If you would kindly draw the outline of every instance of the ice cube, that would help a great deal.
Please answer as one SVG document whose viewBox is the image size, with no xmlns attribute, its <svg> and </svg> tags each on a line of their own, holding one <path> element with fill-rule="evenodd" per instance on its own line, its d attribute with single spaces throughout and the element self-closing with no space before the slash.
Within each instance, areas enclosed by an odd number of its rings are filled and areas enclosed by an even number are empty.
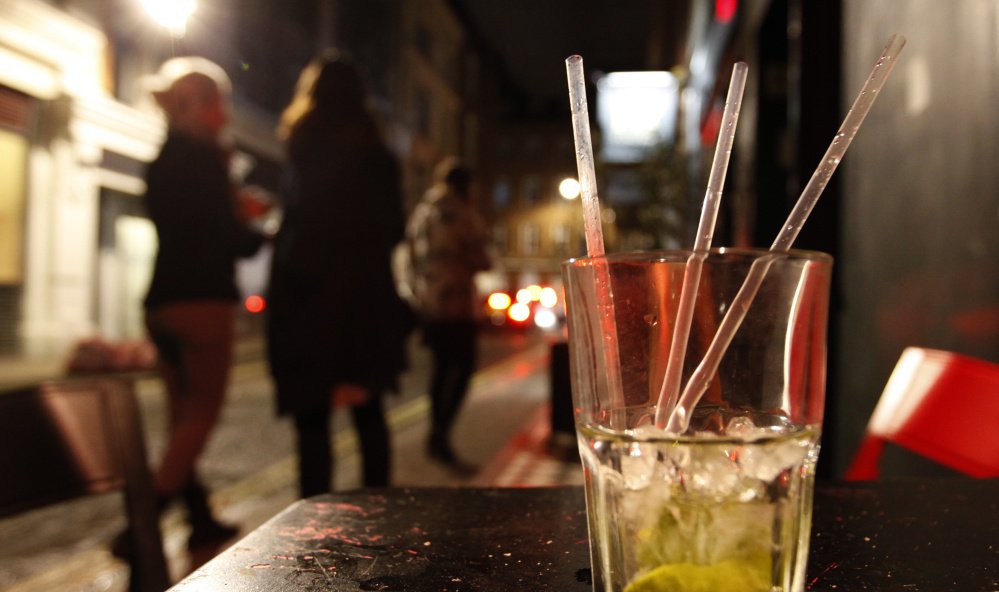
<svg viewBox="0 0 999 592">
<path fill-rule="evenodd" d="M 732 437 L 745 438 L 751 436 L 760 431 L 753 422 L 752 418 L 744 416 L 738 416 L 730 418 L 725 429 L 725 434 Z"/>
<path fill-rule="evenodd" d="M 739 459 L 739 465 L 747 476 L 766 482 L 772 481 L 782 472 L 800 463 L 808 452 L 808 441 L 799 439 L 773 441 L 762 445 L 743 447 Z"/>
<path fill-rule="evenodd" d="M 686 473 L 690 468 L 692 457 L 690 448 L 686 446 L 672 446 L 666 447 L 662 450 L 664 458 L 664 464 L 668 464 L 675 473 Z"/>
<path fill-rule="evenodd" d="M 657 473 L 658 459 L 658 448 L 654 443 L 638 442 L 632 442 L 627 444 L 620 459 L 621 467 L 621 473 L 625 487 L 630 490 L 639 490 L 648 487 Z"/>
<path fill-rule="evenodd" d="M 703 495 L 718 498 L 728 497 L 738 484 L 741 476 L 738 465 L 728 454 L 725 445 L 716 446 L 698 446 L 692 455 L 693 457 L 686 475 L 689 489 Z"/>
</svg>

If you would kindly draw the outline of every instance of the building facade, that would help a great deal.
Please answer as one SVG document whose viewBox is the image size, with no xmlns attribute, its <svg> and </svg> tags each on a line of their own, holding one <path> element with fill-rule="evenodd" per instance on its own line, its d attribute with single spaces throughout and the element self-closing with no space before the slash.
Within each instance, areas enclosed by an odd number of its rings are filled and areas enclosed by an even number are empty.
<svg viewBox="0 0 999 592">
<path fill-rule="evenodd" d="M 97 335 L 113 340 L 142 336 L 141 305 L 155 254 L 155 232 L 142 207 L 144 166 L 157 154 L 166 126 L 141 84 L 170 55 L 199 54 L 221 64 L 233 80 L 234 92 L 230 130 L 237 180 L 278 192 L 283 151 L 274 133 L 278 113 L 288 101 L 299 71 L 320 48 L 333 44 L 351 52 L 369 71 L 374 99 L 386 136 L 402 161 L 407 202 L 413 205 L 428 183 L 433 166 L 445 155 L 458 154 L 477 167 L 490 101 L 477 52 L 464 25 L 445 0 L 376 1 L 302 0 L 279 6 L 260 0 L 217 0 L 190 20 L 184 37 L 170 35 L 148 20 L 137 0 L 0 0 L 0 221 L 0 356 L 61 356 L 76 339 Z M 267 253 L 241 266 L 240 279 L 245 291 L 258 292 L 266 287 Z"/>
<path fill-rule="evenodd" d="M 531 284 L 561 285 L 559 263 L 567 258 L 585 255 L 580 198 L 568 199 L 559 194 L 559 185 L 565 178 L 576 178 L 575 152 L 570 121 L 559 122 L 545 121 L 509 121 L 495 127 L 492 141 L 486 145 L 480 199 L 484 212 L 491 225 L 498 264 L 493 280 L 498 287 L 512 291 Z"/>
</svg>

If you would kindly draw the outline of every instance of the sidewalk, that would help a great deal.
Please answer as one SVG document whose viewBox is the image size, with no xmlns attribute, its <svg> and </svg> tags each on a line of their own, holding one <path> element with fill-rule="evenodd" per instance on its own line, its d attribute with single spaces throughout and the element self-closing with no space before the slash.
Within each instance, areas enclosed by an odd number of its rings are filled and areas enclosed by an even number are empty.
<svg viewBox="0 0 999 592">
<path fill-rule="evenodd" d="M 527 487 L 583 484 L 583 473 L 578 455 L 576 439 L 572 434 L 552 433 L 550 416 L 551 405 L 540 406 L 519 432 L 513 436 L 504 448 L 474 479 L 473 485 L 481 487 Z"/>
<path fill-rule="evenodd" d="M 475 476 L 459 475 L 425 457 L 424 450 L 430 401 L 424 393 L 396 404 L 387 412 L 396 459 L 393 484 L 401 486 L 450 486 L 513 487 L 576 484 L 583 482 L 573 438 L 561 434 L 551 437 L 547 346 L 537 343 L 476 373 L 467 408 L 460 417 L 454 435 L 464 457 L 481 468 Z M 234 395 L 227 404 L 228 421 L 222 421 L 204 461 L 207 476 L 212 479 L 212 502 L 225 520 L 242 525 L 245 534 L 295 500 L 295 462 L 291 455 L 290 425 L 271 416 L 271 387 L 258 342 L 240 346 L 240 359 L 233 371 Z M 109 554 L 106 542 L 124 526 L 117 493 L 80 500 L 0 522 L 0 592 L 89 591 L 123 592 L 127 582 L 127 566 Z M 190 557 L 186 547 L 187 527 L 179 508 L 174 508 L 163 517 L 164 546 L 175 580 L 210 557 Z M 358 487 L 360 457 L 354 433 L 345 429 L 334 437 L 336 489 L 343 490 Z M 144 409 L 162 405 L 161 383 L 155 378 L 137 383 L 136 394 Z M 148 422 L 150 448 L 160 447 L 163 426 Z M 265 448 L 247 444 L 244 425 L 255 417 L 256 437 Z M 409 391 L 423 392 L 426 375 L 407 377 Z M 21 367 L 18 376 L 29 376 L 52 367 L 43 364 L 33 368 Z M 233 450 L 242 449 L 238 459 Z"/>
</svg>

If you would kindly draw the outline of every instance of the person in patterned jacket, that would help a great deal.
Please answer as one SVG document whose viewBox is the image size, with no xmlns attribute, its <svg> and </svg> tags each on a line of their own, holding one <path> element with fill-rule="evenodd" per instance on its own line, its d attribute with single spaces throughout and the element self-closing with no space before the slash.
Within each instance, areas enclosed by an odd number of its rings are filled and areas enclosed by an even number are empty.
<svg viewBox="0 0 999 592">
<path fill-rule="evenodd" d="M 457 159 L 452 157 L 442 161 L 435 169 L 435 181 L 410 216 L 406 232 L 412 276 L 412 303 L 419 316 L 424 344 L 432 351 L 433 367 L 430 385 L 432 408 L 431 432 L 427 448 L 430 457 L 460 472 L 471 472 L 474 468 L 458 458 L 450 443 L 451 430 L 466 394 L 476 363 L 476 303 L 475 274 L 490 268 L 485 227 L 472 202 L 470 170 Z"/>
</svg>

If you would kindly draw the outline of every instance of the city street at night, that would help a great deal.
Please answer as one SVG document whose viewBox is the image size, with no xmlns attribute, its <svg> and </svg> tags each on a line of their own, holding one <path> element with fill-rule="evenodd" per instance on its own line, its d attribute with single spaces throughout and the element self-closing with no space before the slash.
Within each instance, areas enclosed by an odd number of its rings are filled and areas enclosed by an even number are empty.
<svg viewBox="0 0 999 592">
<path fill-rule="evenodd" d="M 582 475 L 576 463 L 563 461 L 565 444 L 554 450 L 549 435 L 549 350 L 551 337 L 537 334 L 487 333 L 480 340 L 480 364 L 454 432 L 454 444 L 462 459 L 479 467 L 474 475 L 460 475 L 428 459 L 425 453 L 429 407 L 427 388 L 430 358 L 415 336 L 411 345 L 411 369 L 404 377 L 402 394 L 386 399 L 393 446 L 393 485 L 418 487 L 543 485 L 581 482 Z M 296 500 L 296 462 L 293 455 L 293 434 L 290 420 L 274 416 L 272 385 L 260 343 L 243 341 L 221 420 L 200 463 L 201 474 L 212 492 L 212 502 L 224 520 L 240 525 L 242 533 L 249 532 Z M 11 592 L 54 590 L 94 591 L 126 590 L 128 567 L 109 552 L 109 542 L 125 525 L 120 494 L 107 494 L 70 502 L 0 521 L 0 591 Z M 141 406 L 151 461 L 155 463 L 162 451 L 165 428 L 165 401 L 158 378 L 138 380 L 136 390 Z M 360 486 L 359 456 L 356 439 L 346 414 L 335 414 L 335 489 L 352 490 Z M 208 557 L 190 557 L 186 548 L 188 529 L 180 508 L 169 508 L 161 523 L 172 579 L 178 579 Z"/>
<path fill-rule="evenodd" d="M 672 592 L 676 590 L 894 590 L 999 592 L 999 222 L 999 39 L 998 0 L 543 0 L 0 0 L 0 592 L 396 591 L 401 592 Z"/>
</svg>

